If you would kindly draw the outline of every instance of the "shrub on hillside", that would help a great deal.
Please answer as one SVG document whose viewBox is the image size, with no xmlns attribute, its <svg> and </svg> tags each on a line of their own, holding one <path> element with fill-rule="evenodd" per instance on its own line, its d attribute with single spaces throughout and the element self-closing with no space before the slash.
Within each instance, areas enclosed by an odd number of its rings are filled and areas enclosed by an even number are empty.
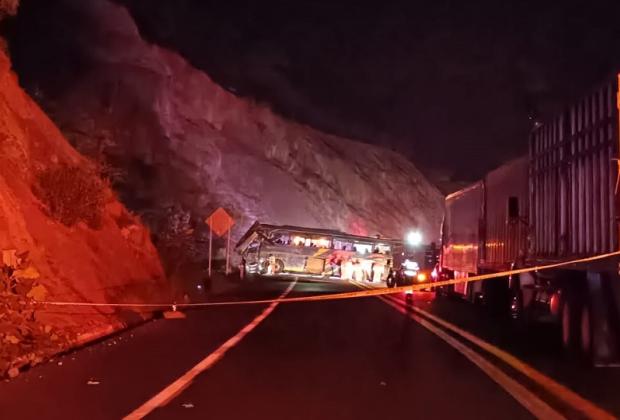
<svg viewBox="0 0 620 420">
<path fill-rule="evenodd" d="M 0 21 L 3 17 L 8 16 L 14 16 L 17 12 L 17 11 L 19 4 L 19 0 L 0 0 Z"/>
<path fill-rule="evenodd" d="M 90 228 L 100 228 L 105 201 L 105 185 L 97 174 L 81 166 L 72 166 L 64 164 L 48 168 L 38 174 L 35 193 L 46 206 L 51 216 L 67 226 L 72 226 L 81 221 L 86 223 Z"/>
</svg>

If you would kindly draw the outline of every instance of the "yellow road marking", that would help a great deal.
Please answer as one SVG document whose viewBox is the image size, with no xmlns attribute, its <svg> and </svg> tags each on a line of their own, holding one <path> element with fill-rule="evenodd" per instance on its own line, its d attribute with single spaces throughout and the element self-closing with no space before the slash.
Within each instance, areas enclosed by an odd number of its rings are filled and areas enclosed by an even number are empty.
<svg viewBox="0 0 620 420">
<path fill-rule="evenodd" d="M 432 314 L 413 305 L 410 305 L 412 310 L 471 342 L 499 359 L 524 375 L 573 409 L 582 413 L 589 418 L 596 419 L 614 419 L 615 417 L 593 403 L 585 399 L 576 393 L 545 375 L 531 366 L 512 355 L 468 332 Z M 381 296 L 380 299 L 387 303 L 387 299 L 396 300 L 392 297 L 385 298 Z M 354 283 L 360 287 L 368 288 L 366 285 Z M 410 314 L 412 318 L 415 316 Z"/>
<path fill-rule="evenodd" d="M 565 417 L 551 407 L 541 399 L 526 388 L 472 349 L 424 319 L 409 312 L 408 316 L 433 333 L 455 349 L 473 363 L 516 400 L 534 416 L 541 419 L 565 419 Z M 403 314 L 407 314 L 406 311 L 388 298 L 382 296 L 378 298 Z"/>
<path fill-rule="evenodd" d="M 545 265 L 512 270 L 498 273 L 479 275 L 467 278 L 441 281 L 424 284 L 419 284 L 388 289 L 379 289 L 324 295 L 316 295 L 278 300 L 278 303 L 343 299 L 350 298 L 393 294 L 401 292 L 422 290 L 431 287 L 435 287 L 493 279 L 507 276 L 568 266 L 601 260 L 620 255 L 620 250 L 611 253 L 598 255 L 590 257 Z M 177 308 L 190 308 L 231 305 L 258 304 L 273 303 L 276 299 L 267 299 L 263 300 L 193 303 L 117 303 L 95 302 L 68 302 L 48 301 L 36 302 L 40 305 L 86 307 L 130 307 L 137 308 L 141 307 L 159 309 L 172 307 Z"/>
<path fill-rule="evenodd" d="M 414 311 L 425 316 L 440 325 L 463 337 L 504 362 L 536 383 L 566 404 L 590 418 L 595 419 L 614 419 L 615 417 L 571 390 L 550 378 L 526 363 L 505 351 L 450 323 L 429 313 L 429 312 L 413 306 Z"/>
</svg>

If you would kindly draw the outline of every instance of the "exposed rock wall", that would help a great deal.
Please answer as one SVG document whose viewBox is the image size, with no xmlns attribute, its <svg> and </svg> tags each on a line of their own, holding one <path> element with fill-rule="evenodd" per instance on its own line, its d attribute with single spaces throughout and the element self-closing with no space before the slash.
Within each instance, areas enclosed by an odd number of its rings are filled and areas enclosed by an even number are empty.
<svg viewBox="0 0 620 420">
<path fill-rule="evenodd" d="M 253 221 L 332 228 L 355 233 L 401 237 L 409 229 L 419 228 L 429 240 L 437 240 L 443 209 L 443 197 L 407 159 L 391 151 L 327 134 L 279 117 L 266 106 L 239 98 L 218 86 L 203 72 L 195 69 L 176 53 L 145 42 L 126 8 L 106 0 L 63 0 L 64 7 L 80 19 L 79 32 L 70 41 L 79 46 L 81 59 L 89 63 L 68 89 L 45 103 L 65 133 L 81 152 L 102 157 L 121 173 L 115 185 L 127 205 L 143 214 L 156 230 L 170 208 L 176 205 L 191 212 L 195 238 L 205 234 L 201 221 L 217 207 L 224 206 L 237 219 L 233 237 L 239 237 Z"/>
</svg>

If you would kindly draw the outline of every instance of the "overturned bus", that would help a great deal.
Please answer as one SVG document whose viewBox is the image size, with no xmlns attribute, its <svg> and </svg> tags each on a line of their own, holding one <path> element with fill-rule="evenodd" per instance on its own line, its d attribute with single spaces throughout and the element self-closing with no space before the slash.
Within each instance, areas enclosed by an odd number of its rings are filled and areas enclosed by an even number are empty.
<svg viewBox="0 0 620 420">
<path fill-rule="evenodd" d="M 242 257 L 241 275 L 250 276 L 258 274 L 297 274 L 339 278 L 362 281 L 385 281 L 393 266 L 393 248 L 401 241 L 397 241 L 378 237 L 368 237 L 349 234 L 335 230 L 263 224 L 255 222 L 237 243 L 236 250 Z"/>
</svg>

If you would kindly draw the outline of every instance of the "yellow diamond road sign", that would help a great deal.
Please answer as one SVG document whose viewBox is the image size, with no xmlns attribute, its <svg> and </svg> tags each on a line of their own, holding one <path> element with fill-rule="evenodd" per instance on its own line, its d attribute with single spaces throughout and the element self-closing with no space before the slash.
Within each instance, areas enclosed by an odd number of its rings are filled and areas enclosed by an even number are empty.
<svg viewBox="0 0 620 420">
<path fill-rule="evenodd" d="M 234 220 L 224 209 L 220 207 L 211 214 L 205 221 L 210 227 L 215 234 L 221 237 L 235 224 Z"/>
</svg>

